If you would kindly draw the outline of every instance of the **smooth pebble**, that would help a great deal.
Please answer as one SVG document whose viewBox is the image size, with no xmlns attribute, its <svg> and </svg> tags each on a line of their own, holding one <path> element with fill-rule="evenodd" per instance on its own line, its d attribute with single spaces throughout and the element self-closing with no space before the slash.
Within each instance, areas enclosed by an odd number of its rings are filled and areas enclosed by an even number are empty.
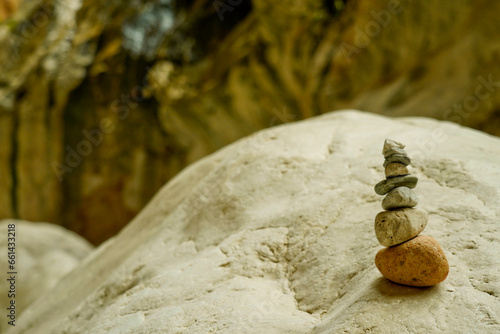
<svg viewBox="0 0 500 334">
<path fill-rule="evenodd" d="M 384 158 L 386 158 L 394 154 L 398 154 L 407 155 L 406 151 L 405 150 L 401 148 L 395 148 L 397 147 L 389 149 L 384 155 Z"/>
<path fill-rule="evenodd" d="M 386 178 L 388 178 L 398 176 L 402 176 L 409 175 L 409 173 L 408 169 L 404 164 L 398 163 L 389 163 L 385 168 L 385 174 Z"/>
<path fill-rule="evenodd" d="M 416 194 L 412 190 L 405 186 L 401 186 L 393 189 L 385 197 L 382 202 L 382 206 L 384 210 L 391 210 L 400 208 L 411 207 L 415 207 L 418 203 L 418 198 Z"/>
<path fill-rule="evenodd" d="M 399 244 L 409 240 L 416 236 L 423 231 L 427 224 L 428 220 L 428 216 L 426 212 L 420 209 L 406 208 L 389 211 L 385 211 L 378 213 L 375 219 L 374 227 L 376 236 L 380 244 L 384 246 L 391 246 Z"/>
<path fill-rule="evenodd" d="M 378 251 L 375 259 L 375 263 L 382 275 L 393 282 L 406 285 L 423 287 L 436 285 L 446 279 L 449 271 L 449 265 L 445 255 L 438 242 L 433 238 L 429 236 L 417 236 L 409 241 L 397 246 L 382 249 Z"/>
<path fill-rule="evenodd" d="M 417 177 L 410 175 L 406 175 L 408 176 L 403 176 L 390 178 L 379 182 L 374 188 L 375 192 L 380 195 L 384 195 L 393 189 L 402 186 L 404 186 L 412 189 L 415 188 L 418 181 Z"/>
<path fill-rule="evenodd" d="M 406 166 L 409 166 L 407 165 L 411 164 L 411 160 L 408 155 L 404 154 L 393 154 L 384 159 L 385 160 L 383 166 L 383 167 L 387 167 L 388 164 L 396 162 L 400 163 Z"/>
<path fill-rule="evenodd" d="M 383 148 L 382 153 L 385 156 L 389 150 L 396 148 L 403 149 L 404 149 L 405 145 L 394 140 L 388 139 L 389 138 L 385 139 Z"/>
</svg>

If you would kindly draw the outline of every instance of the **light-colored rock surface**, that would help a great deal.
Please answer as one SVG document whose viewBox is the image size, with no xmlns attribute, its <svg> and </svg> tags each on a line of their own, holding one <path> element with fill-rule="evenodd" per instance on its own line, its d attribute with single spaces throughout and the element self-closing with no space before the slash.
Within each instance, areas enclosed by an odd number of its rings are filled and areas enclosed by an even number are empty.
<svg viewBox="0 0 500 334">
<path fill-rule="evenodd" d="M 15 239 L 16 257 L 15 269 L 17 273 L 15 302 L 18 316 L 34 301 L 43 294 L 49 291 L 56 285 L 58 281 L 76 267 L 78 263 L 90 253 L 93 248 L 91 244 L 77 234 L 57 225 L 39 222 L 35 223 L 18 220 L 7 219 L 0 221 L 0 248 L 2 252 L 0 258 L 0 266 L 3 272 L 0 282 L 0 306 L 4 311 L 10 301 L 6 292 L 9 286 L 3 275 L 8 271 L 7 246 L 7 232 L 9 224 L 15 224 Z M 4 333 L 8 327 L 3 314 L 0 323 L 0 332 Z"/>
<path fill-rule="evenodd" d="M 390 211 L 384 211 L 377 214 L 375 218 L 374 228 L 376 237 L 382 246 L 391 246 L 399 244 L 408 240 L 416 236 L 423 231 L 427 224 L 428 220 L 428 216 L 426 212 L 420 209 L 410 208 L 403 208 Z"/>
<path fill-rule="evenodd" d="M 418 198 L 416 194 L 410 188 L 402 186 L 395 188 L 388 193 L 384 198 L 382 202 L 382 206 L 384 210 L 390 210 L 399 208 L 410 207 L 415 207 L 418 203 Z"/>
<path fill-rule="evenodd" d="M 446 332 L 497 333 L 500 329 L 500 276 L 500 239 L 498 222 L 500 215 L 500 139 L 452 124 L 417 118 L 394 120 L 370 114 L 350 111 L 329 114 L 303 122 L 264 131 L 227 147 L 187 168 L 163 188 L 146 208 L 117 237 L 102 245 L 56 286 L 57 292 L 32 305 L 20 318 L 16 333 L 252 333 L 423 333 Z M 443 283 L 428 289 L 411 288 L 391 283 L 380 275 L 373 260 L 380 247 L 373 234 L 373 217 L 380 209 L 380 197 L 373 193 L 373 186 L 384 172 L 380 162 L 380 143 L 395 133 L 413 159 L 413 174 L 419 177 L 419 197 L 431 217 L 425 233 L 438 239 L 450 263 L 450 274 Z M 438 138 L 439 145 L 429 138 Z"/>
<path fill-rule="evenodd" d="M 375 259 L 375 263 L 377 267 L 384 276 L 394 282 L 407 285 L 425 287 L 435 285 L 445 280 L 449 272 L 449 266 L 445 254 L 437 241 L 433 237 L 421 235 L 414 238 L 400 245 L 382 249 L 378 251 Z"/>
<path fill-rule="evenodd" d="M 408 169 L 404 164 L 396 163 L 389 163 L 385 168 L 385 177 L 387 178 L 391 177 L 409 175 L 409 173 Z"/>
</svg>

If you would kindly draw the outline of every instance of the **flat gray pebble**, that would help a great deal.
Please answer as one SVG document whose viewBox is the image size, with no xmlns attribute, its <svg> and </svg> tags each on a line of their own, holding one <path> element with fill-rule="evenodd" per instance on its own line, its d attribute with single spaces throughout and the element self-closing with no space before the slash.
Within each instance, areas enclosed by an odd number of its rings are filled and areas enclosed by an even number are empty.
<svg viewBox="0 0 500 334">
<path fill-rule="evenodd" d="M 410 188 L 403 186 L 392 189 L 388 194 L 387 194 L 382 203 L 383 209 L 387 210 L 391 210 L 399 208 L 411 207 L 415 207 L 418 203 L 418 197 Z"/>
<path fill-rule="evenodd" d="M 412 189 L 415 188 L 418 181 L 418 179 L 416 176 L 408 175 L 407 176 L 403 176 L 390 178 L 382 181 L 378 183 L 374 188 L 375 192 L 380 195 L 384 195 L 393 189 L 399 187 L 404 186 Z"/>
<path fill-rule="evenodd" d="M 384 154 L 384 158 L 386 158 L 394 154 L 398 154 L 407 155 L 406 151 L 404 149 L 395 147 L 390 149 Z"/>
<path fill-rule="evenodd" d="M 406 165 L 404 166 L 408 166 L 411 162 L 411 159 L 405 154 L 393 154 L 385 158 L 384 165 L 383 163 L 384 168 L 390 163 L 396 162 Z"/>
</svg>

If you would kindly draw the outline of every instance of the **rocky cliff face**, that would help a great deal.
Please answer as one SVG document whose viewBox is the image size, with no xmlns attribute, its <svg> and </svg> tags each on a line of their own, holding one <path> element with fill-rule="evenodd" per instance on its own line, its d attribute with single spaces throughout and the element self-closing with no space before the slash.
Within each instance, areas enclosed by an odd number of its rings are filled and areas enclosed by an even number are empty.
<svg viewBox="0 0 500 334">
<path fill-rule="evenodd" d="M 391 119 L 367 113 L 343 111 L 260 132 L 225 148 L 187 168 L 165 186 L 152 201 L 119 235 L 98 248 L 88 259 L 59 283 L 50 296 L 31 306 L 20 319 L 16 333 L 151 333 L 187 332 L 192 333 L 340 333 L 466 332 L 497 333 L 500 329 L 500 280 L 497 269 L 500 264 L 500 233 L 498 223 L 500 215 L 500 177 L 497 166 L 500 162 L 500 139 L 450 123 L 420 118 Z M 406 143 L 406 150 L 413 160 L 412 174 L 419 177 L 420 206 L 429 212 L 429 222 L 425 231 L 437 239 L 444 249 L 450 265 L 449 277 L 442 283 L 432 288 L 415 288 L 394 284 L 381 277 L 374 264 L 374 255 L 380 247 L 373 233 L 375 213 L 381 211 L 380 197 L 373 192 L 373 187 L 383 175 L 381 144 L 387 136 Z"/>
<path fill-rule="evenodd" d="M 182 154 L 172 149 L 166 139 L 168 135 L 161 129 L 156 113 L 157 104 L 153 100 L 142 97 L 140 90 L 144 85 L 147 62 L 143 59 L 134 60 L 120 51 L 122 43 L 121 29 L 125 19 L 133 16 L 137 9 L 111 2 L 87 1 L 25 1 L 18 11 L 0 26 L 0 41 L 5 47 L 0 52 L 1 71 L 0 76 L 0 133 L 2 144 L 0 151 L 0 217 L 21 217 L 32 221 L 43 220 L 62 224 L 76 231 L 95 243 L 99 243 L 116 233 L 147 201 L 164 182 L 177 171 L 182 162 Z"/>
<path fill-rule="evenodd" d="M 161 185 L 186 165 L 243 136 L 260 129 L 343 108 L 356 108 L 393 116 L 421 115 L 455 122 L 499 135 L 500 75 L 496 61 L 500 52 L 497 41 L 500 24 L 496 17 L 500 4 L 484 1 L 458 1 L 443 3 L 432 1 L 292 1 L 276 3 L 265 1 L 211 1 L 181 2 L 157 0 L 139 0 L 128 3 L 112 1 L 22 1 L 16 12 L 17 0 L 0 10 L 0 41 L 4 47 L 0 51 L 0 216 L 57 222 L 82 234 L 96 244 L 111 236 L 139 211 Z"/>
</svg>

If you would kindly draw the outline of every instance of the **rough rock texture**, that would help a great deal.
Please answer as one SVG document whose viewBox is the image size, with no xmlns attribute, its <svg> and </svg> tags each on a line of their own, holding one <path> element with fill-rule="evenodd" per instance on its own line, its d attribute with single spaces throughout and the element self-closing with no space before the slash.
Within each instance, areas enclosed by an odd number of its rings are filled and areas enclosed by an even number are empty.
<svg viewBox="0 0 500 334">
<path fill-rule="evenodd" d="M 0 3 L 0 22 L 5 19 L 7 18 L 14 13 L 17 9 L 19 2 L 19 0 L 2 0 Z"/>
<path fill-rule="evenodd" d="M 98 243 L 113 235 L 133 217 L 162 185 L 184 166 L 243 136 L 266 127 L 310 117 L 329 110 L 356 108 L 392 116 L 420 115 L 452 121 L 500 135 L 500 74 L 499 59 L 500 2 L 483 0 L 439 1 L 334 0 L 272 1 L 265 0 L 221 1 L 206 0 L 190 1 L 138 0 L 134 1 L 63 0 L 1 0 L 0 9 L 0 41 L 0 216 L 59 223 Z M 52 166 L 54 162 L 65 163 L 68 147 L 74 150 L 86 138 L 82 132 L 97 129 L 104 118 L 113 121 L 116 128 L 76 167 L 64 174 L 64 182 L 60 183 Z M 216 13 L 215 3 L 230 6 L 223 14 Z"/>
<path fill-rule="evenodd" d="M 115 1 L 79 0 L 23 0 L 17 11 L 0 25 L 0 143 L 0 218 L 19 218 L 31 221 L 47 221 L 63 225 L 97 244 L 113 235 L 140 210 L 169 177 L 179 171 L 184 153 L 179 150 L 175 151 L 161 127 L 156 113 L 157 103 L 140 95 L 145 84 L 147 62 L 143 58 L 132 60 L 122 49 L 122 25 L 152 2 L 148 0 L 123 3 Z"/>
<path fill-rule="evenodd" d="M 7 249 L 7 226 L 15 223 L 15 235 L 16 261 L 15 268 L 17 273 L 16 290 L 16 310 L 18 316 L 34 301 L 40 296 L 53 288 L 59 280 L 76 267 L 78 263 L 90 253 L 94 247 L 75 233 L 53 224 L 39 222 L 35 223 L 10 219 L 0 221 L 0 249 L 5 253 L 0 256 L 0 266 L 5 274 L 8 268 Z M 3 311 L 9 305 L 10 299 L 7 295 L 8 285 L 3 273 L 0 282 L 0 306 Z M 4 333 L 9 327 L 6 322 L 4 315 L 0 324 L 0 332 Z"/>
<path fill-rule="evenodd" d="M 402 243 L 416 236 L 425 229 L 428 222 L 428 215 L 424 210 L 412 208 L 403 208 L 390 211 L 384 211 L 377 214 L 374 225 L 375 235 L 382 246 L 391 246 Z"/>
<path fill-rule="evenodd" d="M 337 333 L 470 332 L 493 333 L 500 331 L 500 277 L 497 269 L 500 265 L 500 237 L 498 221 L 500 216 L 500 139 L 450 123 L 418 118 L 395 120 L 360 112 L 346 111 L 329 114 L 306 121 L 262 131 L 225 148 L 187 168 L 164 187 L 141 213 L 116 237 L 101 246 L 57 285 L 56 292 L 32 306 L 21 316 L 16 333 L 136 333 Z M 380 199 L 372 189 L 382 173 L 379 142 L 388 137 L 403 141 L 414 160 L 414 174 L 420 177 L 421 203 L 431 215 L 427 231 L 440 241 L 450 264 L 450 274 L 445 282 L 429 289 L 405 287 L 390 282 L 382 277 L 373 263 L 373 256 L 380 247 L 373 235 L 373 215 L 380 210 Z M 431 142 L 429 138 L 439 138 L 439 144 Z"/>
<path fill-rule="evenodd" d="M 375 263 L 377 267 L 384 276 L 394 282 L 411 286 L 425 287 L 435 285 L 445 280 L 449 272 L 449 265 L 442 249 L 437 241 L 433 238 L 429 236 L 420 235 L 400 245 L 382 249 L 378 251 L 375 259 Z"/>
</svg>

